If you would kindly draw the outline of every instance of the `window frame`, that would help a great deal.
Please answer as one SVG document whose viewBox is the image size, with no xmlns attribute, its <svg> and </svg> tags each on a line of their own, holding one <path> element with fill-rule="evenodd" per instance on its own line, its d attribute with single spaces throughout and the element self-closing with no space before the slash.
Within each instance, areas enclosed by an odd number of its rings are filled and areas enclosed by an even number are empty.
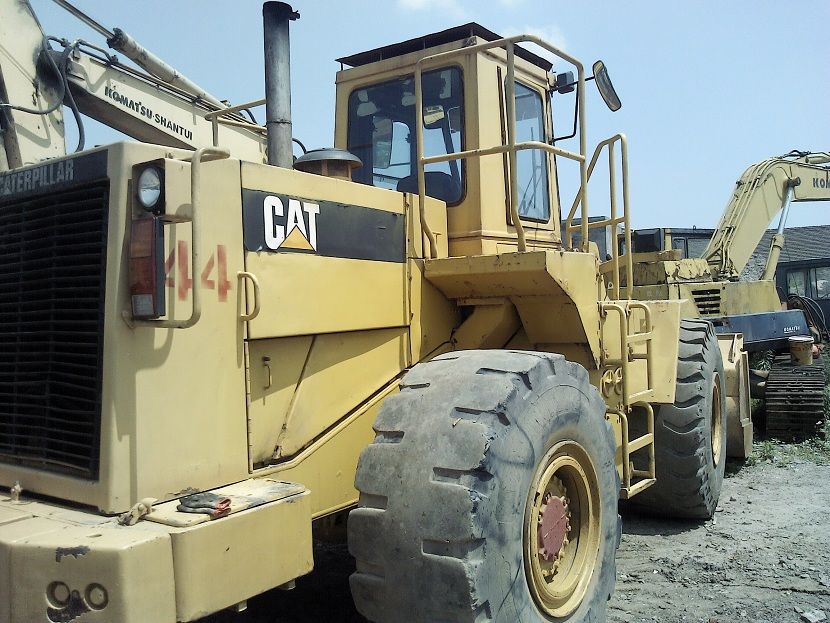
<svg viewBox="0 0 830 623">
<path fill-rule="evenodd" d="M 786 270 L 784 282 L 786 287 L 786 295 L 788 296 L 792 294 L 799 296 L 811 297 L 811 291 L 809 274 L 811 270 L 807 267 L 797 267 L 793 268 L 789 268 Z M 804 293 L 800 294 L 797 292 L 791 291 L 790 286 L 790 275 L 793 275 L 798 273 L 803 277 Z"/>
<path fill-rule="evenodd" d="M 818 279 L 817 271 L 821 269 L 830 270 L 830 266 L 816 266 L 808 268 L 809 283 L 813 294 L 811 297 L 817 301 L 830 301 L 830 292 L 828 292 L 826 296 L 819 296 Z"/>
<path fill-rule="evenodd" d="M 453 69 L 458 70 L 461 93 L 460 99 L 461 111 L 461 132 L 460 151 L 466 150 L 468 128 L 467 119 L 467 113 L 468 105 L 464 66 L 458 62 L 451 63 L 423 71 L 421 76 Z M 368 81 L 354 86 L 348 93 L 346 97 L 346 145 L 348 150 L 352 127 L 351 101 L 357 91 L 382 86 L 386 84 L 410 79 L 415 80 L 414 71 L 395 75 L 375 82 Z M 467 199 L 468 185 L 466 159 L 455 159 L 459 164 L 459 169 L 461 192 L 458 200 L 451 203 L 446 203 L 448 208 L 457 207 Z M 411 159 L 412 171 L 410 175 L 417 175 L 418 166 L 416 162 L 417 146 L 417 140 L 413 140 L 411 145 L 412 161 Z M 400 192 L 394 189 L 389 189 L 360 181 L 355 182 L 361 184 L 394 192 Z M 411 132 L 415 131 L 414 124 Z M 374 175 L 374 166 L 371 173 Z"/>
<path fill-rule="evenodd" d="M 554 214 L 552 186 L 552 161 L 551 154 L 544 150 L 540 150 L 545 158 L 547 174 L 547 201 L 548 215 L 546 219 L 541 219 L 523 216 L 519 212 L 519 220 L 523 222 L 548 225 L 554 221 Z M 537 85 L 527 83 L 516 77 L 513 82 L 535 93 L 540 98 L 541 106 L 541 119 L 545 136 L 541 138 L 541 142 L 547 142 L 550 131 L 550 115 L 553 111 L 548 108 L 549 102 L 545 92 L 541 91 Z M 507 81 L 506 75 L 501 82 L 506 105 L 507 93 L 506 87 Z M 513 222 L 508 202 L 507 211 L 507 221 L 509 225 L 515 226 Z M 509 169 L 505 169 L 505 174 L 510 175 Z M 506 106 L 503 114 L 506 121 Z M 509 182 L 505 187 L 509 189 Z"/>
<path fill-rule="evenodd" d="M 688 240 L 686 236 L 682 236 L 678 237 L 672 236 L 671 245 L 672 245 L 671 250 L 682 250 L 682 259 L 688 258 Z M 679 244 L 682 246 L 677 246 Z"/>
</svg>

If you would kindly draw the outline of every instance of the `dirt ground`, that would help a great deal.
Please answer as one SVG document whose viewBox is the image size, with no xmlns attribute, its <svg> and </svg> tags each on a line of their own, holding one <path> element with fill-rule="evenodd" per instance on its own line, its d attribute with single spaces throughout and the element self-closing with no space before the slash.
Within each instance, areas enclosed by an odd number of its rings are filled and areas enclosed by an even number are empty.
<svg viewBox="0 0 830 623">
<path fill-rule="evenodd" d="M 830 463 L 826 455 L 803 451 L 800 447 L 765 444 L 756 448 L 756 455 L 745 466 L 728 465 L 718 513 L 712 521 L 691 523 L 660 520 L 623 513 L 623 537 L 618 556 L 618 577 L 616 591 L 609 605 L 608 623 L 678 622 L 711 623 L 800 623 L 802 612 L 822 609 L 830 620 Z M 273 591 L 250 601 L 248 610 L 238 616 L 225 613 L 211 618 L 203 623 L 290 623 L 335 622 L 352 623 L 366 621 L 355 612 L 349 595 L 348 576 L 354 565 L 344 546 L 319 546 L 315 552 L 316 572 L 297 581 L 297 588 L 289 592 Z"/>
<path fill-rule="evenodd" d="M 667 522 L 631 515 L 623 515 L 623 538 L 619 552 L 616 592 L 610 603 L 608 623 L 657 621 L 661 623 L 691 622 L 714 623 L 748 622 L 759 623 L 784 623 L 800 621 L 800 611 L 824 610 L 830 621 L 830 466 L 817 464 L 807 459 L 776 454 L 773 461 L 763 460 L 754 465 L 730 470 L 721 494 L 719 510 L 713 519 L 704 523 Z"/>
</svg>

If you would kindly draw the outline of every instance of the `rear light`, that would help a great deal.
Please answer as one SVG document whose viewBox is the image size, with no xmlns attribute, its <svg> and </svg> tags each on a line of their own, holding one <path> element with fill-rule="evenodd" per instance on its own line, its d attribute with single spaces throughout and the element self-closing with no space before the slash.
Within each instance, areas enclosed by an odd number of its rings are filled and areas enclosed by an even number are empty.
<svg viewBox="0 0 830 623">
<path fill-rule="evenodd" d="M 130 251 L 129 258 L 130 286 L 132 317 L 136 319 L 156 319 L 166 314 L 164 271 L 164 263 L 163 224 L 160 218 L 149 214 L 133 220 L 131 224 L 129 247 Z"/>
</svg>

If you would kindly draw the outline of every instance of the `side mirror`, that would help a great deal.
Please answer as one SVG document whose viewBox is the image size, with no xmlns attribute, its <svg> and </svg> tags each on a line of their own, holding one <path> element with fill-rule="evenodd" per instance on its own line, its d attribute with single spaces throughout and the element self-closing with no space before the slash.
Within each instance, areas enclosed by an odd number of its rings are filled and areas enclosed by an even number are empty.
<svg viewBox="0 0 830 623">
<path fill-rule="evenodd" d="M 593 71 L 596 84 L 602 98 L 608 107 L 613 112 L 618 111 L 621 107 L 621 102 L 615 90 L 608 73 L 607 69 L 602 61 L 598 60 L 593 65 Z"/>
</svg>

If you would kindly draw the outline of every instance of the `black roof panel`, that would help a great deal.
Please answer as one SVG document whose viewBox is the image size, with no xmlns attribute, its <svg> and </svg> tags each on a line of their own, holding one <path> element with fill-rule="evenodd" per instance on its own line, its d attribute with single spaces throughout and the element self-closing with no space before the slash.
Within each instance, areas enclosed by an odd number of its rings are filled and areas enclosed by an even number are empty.
<svg viewBox="0 0 830 623">
<path fill-rule="evenodd" d="M 466 39 L 472 36 L 478 37 L 487 41 L 494 41 L 503 37 L 474 22 L 466 24 L 398 43 L 336 59 L 340 63 L 352 67 L 356 67 L 449 43 Z M 519 46 L 515 46 L 516 55 L 546 71 L 550 71 L 552 67 L 551 62 Z"/>
</svg>

